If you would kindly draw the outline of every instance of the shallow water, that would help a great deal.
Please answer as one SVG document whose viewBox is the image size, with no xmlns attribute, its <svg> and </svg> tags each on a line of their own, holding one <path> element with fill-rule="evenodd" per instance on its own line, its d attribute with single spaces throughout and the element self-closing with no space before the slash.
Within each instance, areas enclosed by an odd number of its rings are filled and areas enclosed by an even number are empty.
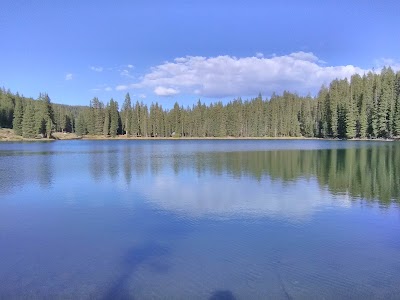
<svg viewBox="0 0 400 300">
<path fill-rule="evenodd" d="M 154 299 L 278 299 L 399 298 L 400 291 L 400 142 L 291 141 L 234 140 L 220 141 L 160 141 L 59 141 L 51 143 L 0 143 L 0 298 L 88 298 L 111 299 L 119 298 Z"/>
</svg>

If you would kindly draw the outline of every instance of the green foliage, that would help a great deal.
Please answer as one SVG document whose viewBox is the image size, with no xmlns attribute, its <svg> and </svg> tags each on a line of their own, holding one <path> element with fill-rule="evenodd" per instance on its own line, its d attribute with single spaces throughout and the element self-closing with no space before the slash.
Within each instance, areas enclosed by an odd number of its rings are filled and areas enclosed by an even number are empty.
<svg viewBox="0 0 400 300">
<path fill-rule="evenodd" d="M 50 99 L 48 95 L 46 94 L 40 94 L 38 100 L 35 102 L 36 106 L 35 114 L 36 124 L 36 133 L 38 133 L 45 137 L 50 138 L 53 125 L 54 121 L 54 114 Z"/>
<path fill-rule="evenodd" d="M 396 136 L 400 136 L 400 92 L 397 96 L 396 102 L 396 106 L 395 110 L 396 112 L 394 118 L 394 135 Z"/>
<path fill-rule="evenodd" d="M 103 128 L 103 134 L 106 138 L 110 133 L 110 105 L 108 104 L 105 109 L 105 118 Z"/>
<path fill-rule="evenodd" d="M 313 137 L 314 135 L 314 121 L 312 112 L 312 108 L 313 100 L 310 98 L 308 98 L 303 100 L 302 99 L 299 122 L 300 120 L 300 132 L 302 136 L 309 137 Z"/>
<path fill-rule="evenodd" d="M 14 133 L 17 135 L 22 136 L 23 132 L 23 127 L 22 125 L 24 112 L 23 107 L 22 101 L 19 96 L 16 99 L 16 103 L 14 111 L 13 121 L 13 125 Z"/>
<path fill-rule="evenodd" d="M 78 136 L 81 136 L 87 134 L 87 131 L 85 121 L 85 115 L 84 117 L 85 112 L 83 111 L 81 111 L 78 116 L 76 120 L 76 124 L 75 131 Z"/>
<path fill-rule="evenodd" d="M 132 112 L 131 99 L 129 93 L 127 93 L 125 97 L 125 101 L 121 112 L 122 126 L 122 132 L 125 132 L 127 136 L 130 136 L 132 133 Z"/>
<path fill-rule="evenodd" d="M 96 96 L 91 102 L 92 113 L 93 115 L 91 120 L 89 120 L 93 123 L 92 126 L 94 130 L 94 134 L 99 135 L 103 134 L 104 114 L 104 104 L 101 102 L 99 100 Z"/>
<path fill-rule="evenodd" d="M 37 133 L 36 128 L 35 113 L 35 109 L 34 104 L 32 101 L 28 101 L 25 106 L 23 119 L 22 124 L 22 136 L 25 138 L 32 138 L 36 137 Z"/>
<path fill-rule="evenodd" d="M 109 106 L 110 127 L 110 134 L 113 138 L 114 137 L 117 135 L 119 128 L 119 118 L 118 107 L 118 103 L 112 99 L 111 100 Z"/>
<path fill-rule="evenodd" d="M 146 104 L 137 100 L 134 106 L 128 93 L 119 112 L 117 101 L 111 99 L 107 107 L 97 98 L 92 99 L 88 107 L 82 107 L 52 104 L 47 94 L 40 94 L 39 99 L 36 101 L 15 95 L 8 91 L 0 90 L 0 126 L 7 127 L 14 126 L 16 133 L 23 134 L 24 106 L 30 101 L 34 109 L 34 132 L 49 137 L 52 131 L 75 132 L 79 135 L 109 135 L 114 136 L 121 134 L 137 137 L 168 137 L 172 135 L 182 137 L 295 137 L 299 136 L 329 138 L 386 138 L 400 135 L 400 73 L 395 74 L 390 68 L 384 68 L 380 75 L 370 72 L 362 77 L 354 74 L 350 79 L 337 79 L 332 81 L 328 88 L 323 86 L 316 97 L 305 97 L 285 91 L 282 95 L 273 94 L 269 99 L 263 99 L 260 93 L 256 98 L 243 101 L 240 97 L 225 104 L 220 101 L 207 105 L 199 101 L 191 107 L 183 107 L 176 102 L 172 109 L 165 109 L 157 103 Z"/>
<path fill-rule="evenodd" d="M 10 91 L 6 91 L 4 89 L 0 90 L 0 127 L 2 127 L 11 128 L 12 126 L 13 121 L 14 105 L 14 95 L 12 95 Z"/>
</svg>

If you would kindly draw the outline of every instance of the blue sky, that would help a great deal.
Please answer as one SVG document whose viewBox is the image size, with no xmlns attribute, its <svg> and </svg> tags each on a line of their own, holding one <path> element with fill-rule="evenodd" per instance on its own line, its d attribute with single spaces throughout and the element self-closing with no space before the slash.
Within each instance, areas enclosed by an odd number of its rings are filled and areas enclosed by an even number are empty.
<svg viewBox="0 0 400 300">
<path fill-rule="evenodd" d="M 122 103 L 125 95 L 128 91 L 133 99 L 149 103 L 157 101 L 165 107 L 171 107 L 175 101 L 189 106 L 201 99 L 206 102 L 255 96 L 260 92 L 267 97 L 274 91 L 289 90 L 300 94 L 315 93 L 321 85 L 337 77 L 348 77 L 355 72 L 363 73 L 373 68 L 377 70 L 385 64 L 400 70 L 400 22 L 398 16 L 400 5 L 398 1 L 279 1 L 127 1 L 50 1 L 2 0 L 0 14 L 0 85 L 27 96 L 36 98 L 40 92 L 47 92 L 53 102 L 86 106 L 95 95 L 105 102 L 113 98 Z"/>
</svg>

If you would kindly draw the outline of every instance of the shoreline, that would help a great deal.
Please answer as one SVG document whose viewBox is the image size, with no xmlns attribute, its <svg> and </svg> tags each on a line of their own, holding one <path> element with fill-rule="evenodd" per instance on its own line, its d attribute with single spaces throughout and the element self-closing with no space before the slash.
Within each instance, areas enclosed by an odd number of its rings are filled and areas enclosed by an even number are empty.
<svg viewBox="0 0 400 300">
<path fill-rule="evenodd" d="M 134 140 L 138 141 L 143 140 L 174 140 L 178 141 L 187 140 L 310 140 L 333 141 L 373 141 L 386 142 L 399 141 L 399 138 L 383 139 L 370 139 L 366 138 L 362 139 L 360 138 L 348 139 L 328 138 L 306 137 L 129 137 L 125 135 L 113 137 L 96 136 L 90 135 L 82 136 L 78 136 L 74 133 L 64 133 L 58 132 L 52 134 L 52 138 L 24 138 L 21 136 L 17 136 L 14 134 L 12 129 L 0 129 L 0 142 L 50 142 L 59 141 L 82 140 L 90 141 L 101 140 Z"/>
</svg>

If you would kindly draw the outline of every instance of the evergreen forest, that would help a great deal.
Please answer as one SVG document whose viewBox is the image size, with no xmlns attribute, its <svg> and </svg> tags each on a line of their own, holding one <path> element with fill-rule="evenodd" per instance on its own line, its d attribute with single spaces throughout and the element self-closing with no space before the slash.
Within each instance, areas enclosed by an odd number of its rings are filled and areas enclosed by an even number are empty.
<svg viewBox="0 0 400 300">
<path fill-rule="evenodd" d="M 52 103 L 48 94 L 40 94 L 37 100 L 21 96 L 3 88 L 0 92 L 0 127 L 14 129 L 15 134 L 28 138 L 39 136 L 50 138 L 53 132 L 74 132 L 79 136 L 87 135 L 113 137 L 124 135 L 131 137 L 308 137 L 349 139 L 356 138 L 390 138 L 400 136 L 400 71 L 396 73 L 390 68 L 385 67 L 379 74 L 371 72 L 363 75 L 356 74 L 347 79 L 335 79 L 327 86 L 322 86 L 316 96 L 301 96 L 287 91 L 280 95 L 273 94 L 269 99 L 263 99 L 261 94 L 250 100 L 234 99 L 225 104 L 220 101 L 206 105 L 199 100 L 189 108 L 175 103 L 172 109 L 164 109 L 157 101 L 149 106 L 142 102 L 131 100 L 129 93 L 125 97 L 122 107 L 113 99 L 105 103 L 96 98 L 92 99 L 88 106 L 72 106 Z"/>
</svg>

